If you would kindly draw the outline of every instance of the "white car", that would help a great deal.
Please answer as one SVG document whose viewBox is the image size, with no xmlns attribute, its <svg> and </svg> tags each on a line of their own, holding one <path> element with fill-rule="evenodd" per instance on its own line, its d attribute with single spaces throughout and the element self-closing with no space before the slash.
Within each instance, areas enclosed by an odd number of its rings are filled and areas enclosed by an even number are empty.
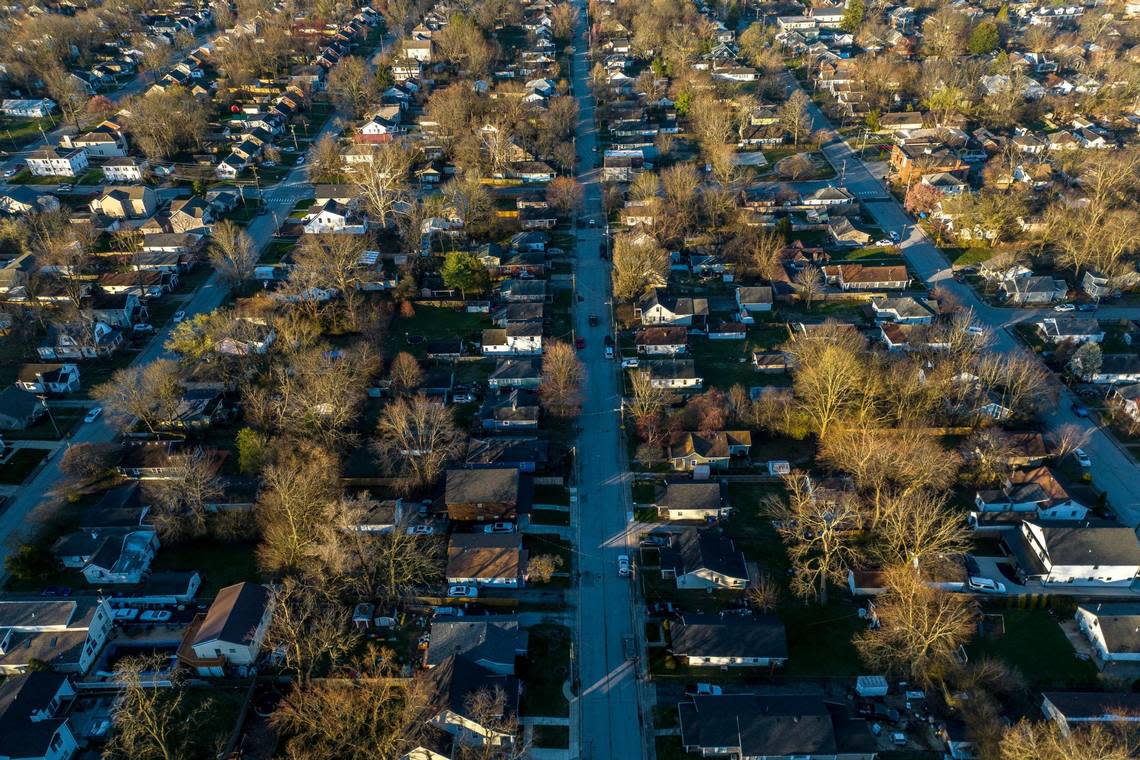
<svg viewBox="0 0 1140 760">
<path fill-rule="evenodd" d="M 475 586 L 460 584 L 448 586 L 448 597 L 459 598 L 478 598 L 478 590 Z"/>
<path fill-rule="evenodd" d="M 617 559 L 618 567 L 618 573 L 619 577 L 628 577 L 630 574 L 630 558 L 626 555 L 619 555 Z"/>
<path fill-rule="evenodd" d="M 146 334 L 150 334 L 155 332 L 154 326 L 148 323 L 139 323 L 132 325 L 132 332 L 139 335 Z"/>
<path fill-rule="evenodd" d="M 1073 450 L 1073 457 L 1082 468 L 1090 468 L 1092 463 L 1090 457 L 1080 447 Z"/>
<path fill-rule="evenodd" d="M 185 311 L 182 310 L 175 312 L 172 319 L 174 324 L 179 324 L 185 320 L 186 316 Z"/>
<path fill-rule="evenodd" d="M 14 169 L 9 168 L 9 169 L 4 170 L 3 175 L 6 179 L 14 176 L 18 172 Z"/>
<path fill-rule="evenodd" d="M 172 612 L 167 610 L 147 610 L 142 612 L 139 618 L 139 622 L 164 622 L 169 621 L 172 617 Z"/>
<path fill-rule="evenodd" d="M 515 530 L 515 524 L 508 522 L 496 522 L 485 526 L 484 527 L 484 533 L 491 534 L 496 534 L 513 533 Z"/>
<path fill-rule="evenodd" d="M 1058 312 L 1073 312 L 1076 308 L 1073 304 L 1069 303 L 1061 303 L 1063 304 L 1058 304 L 1053 307 L 1053 311 Z"/>
<path fill-rule="evenodd" d="M 98 419 L 102 413 L 103 409 L 97 406 L 90 409 L 84 418 L 84 423 L 91 423 Z"/>
<path fill-rule="evenodd" d="M 707 695 L 718 696 L 723 694 L 723 690 L 721 686 L 713 684 L 699 682 L 695 684 L 691 684 L 687 687 L 685 692 L 686 696 L 700 696 Z"/>
<path fill-rule="evenodd" d="M 305 156 L 301 156 L 297 157 L 295 164 L 298 166 L 303 165 L 305 162 Z"/>
<path fill-rule="evenodd" d="M 115 610 L 114 611 L 114 620 L 126 622 L 135 620 L 139 616 L 140 612 L 138 609 L 130 608 L 120 608 Z"/>
<path fill-rule="evenodd" d="M 981 592 L 1003 594 L 1007 591 L 1003 583 L 995 581 L 991 579 L 982 577 L 970 576 L 968 580 L 968 584 L 971 589 Z"/>
<path fill-rule="evenodd" d="M 407 535 L 434 535 L 434 527 L 430 525 L 415 525 L 407 529 Z"/>
</svg>

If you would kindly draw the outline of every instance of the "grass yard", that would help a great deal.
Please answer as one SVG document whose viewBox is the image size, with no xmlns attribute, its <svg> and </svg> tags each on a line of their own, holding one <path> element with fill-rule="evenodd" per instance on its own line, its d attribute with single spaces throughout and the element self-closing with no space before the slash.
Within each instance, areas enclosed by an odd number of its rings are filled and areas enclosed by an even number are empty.
<svg viewBox="0 0 1140 760">
<path fill-rule="evenodd" d="M 6 462 L 0 466 L 0 484 L 7 485 L 19 485 L 24 482 L 39 463 L 48 456 L 48 451 L 40 449 L 18 449 L 12 453 Z"/>
<path fill-rule="evenodd" d="M 570 542 L 557 536 L 544 534 L 525 534 L 523 538 L 523 546 L 529 553 L 531 558 L 541 554 L 552 554 L 561 558 L 563 563 L 560 572 L 571 572 L 573 560 L 573 549 Z"/>
<path fill-rule="evenodd" d="M 972 266 L 976 266 L 997 255 L 1000 251 L 990 247 L 964 248 L 954 247 L 942 248 L 944 253 L 950 261 L 953 266 L 957 267 Z"/>
<path fill-rule="evenodd" d="M 189 689 L 179 711 L 185 718 L 174 717 L 174 725 L 189 728 L 185 758 L 215 758 L 219 746 L 223 746 L 235 728 L 245 696 L 245 688 L 229 689 L 211 687 L 202 689 Z"/>
<path fill-rule="evenodd" d="M 748 329 L 746 340 L 700 340 L 692 343 L 690 349 L 697 371 L 704 379 L 706 387 L 715 387 L 726 391 L 738 383 L 746 388 L 755 385 L 785 385 L 791 380 L 787 375 L 759 373 L 751 362 L 752 350 L 773 350 L 788 339 L 786 327 L 772 325 L 762 325 Z"/>
<path fill-rule="evenodd" d="M 533 745 L 540 748 L 559 749 L 569 749 L 569 726 L 555 726 L 539 725 L 534 727 L 533 734 Z"/>
<path fill-rule="evenodd" d="M 1043 610 L 1023 610 L 1010 609 L 1001 611 L 1005 624 L 1005 634 L 976 640 L 967 647 L 967 653 L 972 661 L 986 656 L 997 659 L 1020 670 L 1030 685 L 1036 687 L 1074 687 L 1091 685 L 1097 682 L 1097 667 L 1091 662 L 1078 659 L 1071 644 L 1050 612 Z M 1041 663 L 1050 663 L 1047 669 L 1041 668 Z"/>
<path fill-rule="evenodd" d="M 427 306 L 415 306 L 415 315 L 409 318 L 398 317 L 393 321 L 386 347 L 386 352 L 390 357 L 401 351 L 407 351 L 422 359 L 426 354 L 426 343 L 433 340 L 458 337 L 466 339 L 479 339 L 481 330 L 491 327 L 490 320 L 486 314 L 475 314 L 446 308 Z M 419 342 L 414 343 L 408 341 L 414 336 Z"/>
<path fill-rule="evenodd" d="M 686 760 L 697 757 L 697 755 L 685 752 L 680 735 L 655 736 L 655 747 L 657 760 Z"/>
<path fill-rule="evenodd" d="M 51 407 L 50 415 L 44 415 L 36 424 L 19 431 L 13 431 L 10 437 L 14 440 L 45 440 L 56 441 L 73 429 L 86 414 L 86 410 L 73 408 L 59 408 Z"/>
<path fill-rule="evenodd" d="M 570 502 L 570 494 L 569 489 L 563 486 L 541 484 L 534 486 L 534 502 L 537 504 L 543 504 L 561 506 L 569 506 Z"/>
<path fill-rule="evenodd" d="M 5 149 L 14 149 L 24 146 L 41 138 L 41 127 L 44 133 L 52 131 L 55 127 L 54 119 L 48 118 L 39 119 L 31 118 L 0 118 L 0 133 Z"/>
<path fill-rule="evenodd" d="M 570 657 L 571 635 L 569 628 L 559 625 L 544 624 L 529 628 L 528 654 L 520 663 L 519 676 L 524 683 L 520 706 L 521 715 L 529 716 L 567 717 L 569 713 L 569 704 L 563 692 L 563 685 L 570 676 Z"/>
<path fill-rule="evenodd" d="M 856 605 L 846 602 L 832 602 L 828 607 L 788 600 L 778 612 L 785 625 L 789 649 L 789 659 L 783 673 L 788 676 L 833 677 L 847 677 L 857 675 L 865 670 L 853 642 L 855 634 L 864 629 L 866 625 L 858 618 Z"/>
<path fill-rule="evenodd" d="M 297 244 L 297 240 L 277 239 L 273 239 L 269 243 L 262 251 L 259 259 L 259 263 L 264 264 L 274 264 L 279 263 L 284 260 L 288 253 L 292 251 Z"/>
<path fill-rule="evenodd" d="M 151 572 L 197 570 L 202 576 L 202 585 L 199 595 L 206 600 L 212 598 L 220 588 L 243 581 L 257 579 L 261 575 L 256 562 L 255 545 L 242 543 L 226 543 L 211 539 L 203 539 L 172 545 L 164 545 L 152 564 Z"/>
</svg>

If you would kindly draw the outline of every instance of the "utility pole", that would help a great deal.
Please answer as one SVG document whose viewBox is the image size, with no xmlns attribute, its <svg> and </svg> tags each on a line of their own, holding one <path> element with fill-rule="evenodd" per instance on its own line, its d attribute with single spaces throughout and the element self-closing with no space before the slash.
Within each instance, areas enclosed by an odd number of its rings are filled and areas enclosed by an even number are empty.
<svg viewBox="0 0 1140 760">
<path fill-rule="evenodd" d="M 295 125 L 290 123 L 290 129 L 294 145 L 295 150 L 299 150 L 298 143 L 295 132 Z"/>
</svg>

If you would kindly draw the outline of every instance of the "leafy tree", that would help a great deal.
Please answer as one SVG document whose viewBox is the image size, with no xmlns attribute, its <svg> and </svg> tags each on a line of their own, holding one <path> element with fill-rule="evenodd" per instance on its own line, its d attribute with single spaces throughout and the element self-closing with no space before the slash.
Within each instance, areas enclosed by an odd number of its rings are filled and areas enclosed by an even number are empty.
<svg viewBox="0 0 1140 760">
<path fill-rule="evenodd" d="M 251 476 L 260 472 L 268 453 L 268 440 L 266 436 L 251 428 L 245 427 L 238 431 L 236 438 L 238 457 L 239 469 L 243 474 Z"/>
<path fill-rule="evenodd" d="M 865 15 L 865 5 L 864 0 L 848 0 L 847 5 L 842 16 L 840 24 L 841 28 L 846 32 L 853 33 L 862 25 Z"/>
<path fill-rule="evenodd" d="M 489 276 L 487 270 L 475 253 L 467 251 L 455 251 L 447 253 L 441 269 L 441 275 L 447 287 L 459 289 L 465 299 L 467 292 L 484 292 L 489 286 Z"/>
<path fill-rule="evenodd" d="M 997 49 L 1000 43 L 1000 32 L 996 22 L 987 19 L 980 22 L 971 32 L 967 45 L 968 51 L 974 55 L 984 55 L 992 52 Z"/>
<path fill-rule="evenodd" d="M 1098 344 L 1089 342 L 1083 344 L 1074 351 L 1068 362 L 1068 368 L 1071 374 L 1078 378 L 1087 378 L 1100 370 L 1102 365 L 1102 351 Z"/>
<path fill-rule="evenodd" d="M 36 544 L 23 544 L 5 559 L 5 570 L 13 579 L 23 582 L 41 579 L 58 571 L 60 566 L 58 560 L 47 547 Z"/>
<path fill-rule="evenodd" d="M 548 583 L 564 564 L 562 557 L 552 554 L 541 554 L 530 559 L 527 565 L 528 576 L 530 580 L 539 583 Z"/>
</svg>

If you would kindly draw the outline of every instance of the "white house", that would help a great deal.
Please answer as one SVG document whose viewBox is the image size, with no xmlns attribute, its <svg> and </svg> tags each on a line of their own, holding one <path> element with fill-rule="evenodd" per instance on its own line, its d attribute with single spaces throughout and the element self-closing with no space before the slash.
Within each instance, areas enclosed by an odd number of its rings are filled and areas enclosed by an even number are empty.
<svg viewBox="0 0 1140 760">
<path fill-rule="evenodd" d="M 48 671 L 37 671 L 18 676 L 9 677 L 0 684 L 0 758 L 27 760 L 68 760 L 78 751 L 78 744 L 72 730 L 64 707 L 74 699 L 76 691 L 67 675 Z"/>
<path fill-rule="evenodd" d="M 448 584 L 461 584 L 501 588 L 519 588 L 524 586 L 528 553 L 522 546 L 518 534 L 496 534 L 473 533 L 469 534 L 453 534 L 448 545 L 448 558 L 445 573 Z"/>
<path fill-rule="evenodd" d="M 690 667 L 770 667 L 783 665 L 789 658 L 784 624 L 774 615 L 763 615 L 747 617 L 685 614 L 681 620 L 672 623 L 669 652 Z"/>
<path fill-rule="evenodd" d="M 1130 603 L 1103 604 L 1098 603 L 1088 603 L 1077 607 L 1075 619 L 1080 629 L 1088 639 L 1096 653 L 1098 662 L 1103 666 L 1112 663 L 1131 663 L 1140 662 L 1140 604 Z"/>
<path fill-rule="evenodd" d="M 61 176 L 76 177 L 83 173 L 89 166 L 87 151 L 83 148 L 59 149 L 46 147 L 37 150 L 28 155 L 26 161 L 29 172 L 35 176 Z"/>
<path fill-rule="evenodd" d="M 65 600 L 39 599 L 28 601 L 0 601 L 0 674 L 8 675 L 25 672 L 34 661 L 46 663 L 59 672 L 87 673 L 101 652 L 113 625 L 113 612 L 107 601 L 94 597 L 76 597 Z"/>
<path fill-rule="evenodd" d="M 688 529 L 673 537 L 669 546 L 662 547 L 660 560 L 662 579 L 674 580 L 678 589 L 713 589 L 742 590 L 748 587 L 750 581 L 746 560 L 731 539 L 714 530 Z"/>
<path fill-rule="evenodd" d="M 707 520 L 727 517 L 732 511 L 726 500 L 724 489 L 719 481 L 706 482 L 677 482 L 669 483 L 653 505 L 660 517 L 669 520 Z"/>
<path fill-rule="evenodd" d="M 303 226 L 305 234 L 321 234 L 328 233 L 361 235 L 369 229 L 367 219 L 348 207 L 332 199 L 314 208 L 306 218 Z"/>
<path fill-rule="evenodd" d="M 542 336 L 542 324 L 538 322 L 509 323 L 505 328 L 499 328 L 484 330 L 482 335 L 481 348 L 482 354 L 486 356 L 516 356 L 541 354 L 543 349 Z"/>
<path fill-rule="evenodd" d="M 1140 545 L 1132 528 L 1110 524 L 1089 525 L 1086 521 L 1055 522 L 1024 520 L 1014 535 L 1002 537 L 1017 562 L 1019 575 L 1026 581 L 1044 584 L 1075 584 L 1086 586 L 1129 588 L 1140 571 Z"/>
<path fill-rule="evenodd" d="M 56 105 L 53 100 L 46 98 L 39 99 L 4 99 L 0 104 L 0 112 L 7 116 L 21 118 L 45 118 L 54 110 Z"/>
<path fill-rule="evenodd" d="M 111 158 L 102 165 L 103 179 L 109 182 L 142 182 L 148 167 L 147 160 L 127 157 Z"/>
<path fill-rule="evenodd" d="M 179 655 L 202 676 L 223 676 L 227 665 L 242 669 L 255 663 L 271 619 L 273 607 L 270 591 L 265 585 L 243 582 L 220 589 L 205 615 L 196 619 L 187 632 L 191 652 L 186 652 L 185 641 Z"/>
</svg>

